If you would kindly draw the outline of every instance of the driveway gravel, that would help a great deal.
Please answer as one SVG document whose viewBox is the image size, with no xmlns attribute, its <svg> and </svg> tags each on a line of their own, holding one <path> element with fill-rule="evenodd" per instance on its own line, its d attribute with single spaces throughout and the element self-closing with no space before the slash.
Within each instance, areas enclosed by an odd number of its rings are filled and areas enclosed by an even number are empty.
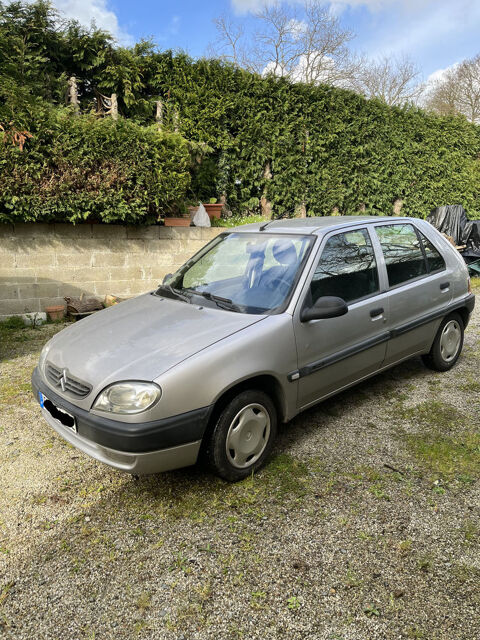
<svg viewBox="0 0 480 640">
<path fill-rule="evenodd" d="M 477 640 L 480 636 L 480 315 L 478 306 L 467 332 L 463 355 L 455 368 L 446 374 L 429 372 L 418 358 L 391 369 L 303 414 L 282 429 L 272 459 L 264 470 L 244 482 L 232 486 L 196 468 L 136 479 L 97 463 L 69 446 L 43 422 L 28 383 L 43 343 L 64 325 L 49 325 L 36 329 L 0 328 L 0 638 L 11 639 L 126 639 L 205 640 L 210 639 L 395 640 L 413 638 L 431 640 Z"/>
</svg>

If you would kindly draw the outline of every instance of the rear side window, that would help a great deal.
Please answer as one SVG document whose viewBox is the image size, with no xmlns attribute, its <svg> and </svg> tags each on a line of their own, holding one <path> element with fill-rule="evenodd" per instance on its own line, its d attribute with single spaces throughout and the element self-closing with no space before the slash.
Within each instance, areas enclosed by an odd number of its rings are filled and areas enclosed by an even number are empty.
<svg viewBox="0 0 480 640">
<path fill-rule="evenodd" d="M 419 236 L 423 245 L 425 255 L 427 262 L 428 271 L 433 272 L 442 270 L 446 268 L 446 265 L 444 259 L 438 251 L 432 244 L 421 232 L 417 230 Z"/>
<path fill-rule="evenodd" d="M 422 247 L 414 227 L 409 224 L 396 224 L 376 227 L 376 232 L 380 241 L 385 259 L 390 288 L 416 278 L 427 273 L 427 267 Z"/>
<path fill-rule="evenodd" d="M 337 296 L 343 299 L 348 303 L 375 293 L 379 290 L 378 273 L 373 249 L 367 229 L 361 229 L 333 235 L 326 243 L 314 273 L 311 284 L 311 294 L 313 304 L 322 296 Z"/>
</svg>

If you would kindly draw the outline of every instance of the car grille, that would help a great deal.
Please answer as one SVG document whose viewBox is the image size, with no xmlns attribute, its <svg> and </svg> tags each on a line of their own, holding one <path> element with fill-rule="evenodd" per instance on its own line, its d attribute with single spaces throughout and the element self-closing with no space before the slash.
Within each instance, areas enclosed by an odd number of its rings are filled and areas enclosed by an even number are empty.
<svg viewBox="0 0 480 640">
<path fill-rule="evenodd" d="M 45 369 L 46 379 L 54 386 L 77 397 L 84 397 L 88 395 L 92 389 L 91 386 L 72 377 L 66 370 L 58 368 L 50 363 L 47 363 Z"/>
</svg>

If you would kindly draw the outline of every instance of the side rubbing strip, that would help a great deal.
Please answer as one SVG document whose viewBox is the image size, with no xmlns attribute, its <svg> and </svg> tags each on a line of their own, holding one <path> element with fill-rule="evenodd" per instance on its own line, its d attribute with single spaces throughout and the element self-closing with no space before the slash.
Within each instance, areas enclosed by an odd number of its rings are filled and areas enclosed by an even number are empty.
<svg viewBox="0 0 480 640">
<path fill-rule="evenodd" d="M 301 368 L 297 371 L 291 372 L 287 377 L 290 382 L 298 380 L 298 379 L 312 374 L 322 369 L 377 345 L 436 320 L 457 309 L 466 308 L 471 312 L 474 307 L 475 296 L 472 294 L 467 296 L 463 299 L 447 307 L 423 316 L 414 321 L 401 325 L 389 331 L 384 332 L 373 338 L 362 342 L 317 361 L 311 363 Z"/>
<path fill-rule="evenodd" d="M 390 332 L 387 331 L 375 337 L 352 346 L 338 352 L 327 357 L 309 364 L 299 370 L 299 377 L 304 377 L 333 364 L 382 343 L 386 342 L 390 337 Z"/>
<path fill-rule="evenodd" d="M 462 300 L 447 307 L 423 316 L 415 320 L 397 327 L 391 330 L 391 338 L 394 338 L 435 320 L 444 317 L 446 314 L 458 309 L 467 307 L 471 313 L 472 309 L 473 311 L 474 295 L 469 295 Z"/>
</svg>

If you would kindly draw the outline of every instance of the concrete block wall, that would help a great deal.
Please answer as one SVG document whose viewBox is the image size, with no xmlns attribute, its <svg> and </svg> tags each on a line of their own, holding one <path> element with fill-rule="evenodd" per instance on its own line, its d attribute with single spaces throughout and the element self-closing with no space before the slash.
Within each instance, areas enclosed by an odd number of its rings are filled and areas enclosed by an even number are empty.
<svg viewBox="0 0 480 640">
<path fill-rule="evenodd" d="M 46 306 L 64 303 L 64 296 L 79 296 L 83 294 L 103 298 L 107 293 L 128 298 L 154 289 L 167 273 L 174 271 L 209 241 L 221 232 L 222 228 L 193 228 L 152 226 L 148 227 L 133 227 L 118 225 L 84 224 L 75 225 L 65 224 L 24 223 L 12 225 L 0 225 L 0 318 L 27 312 L 43 311 Z"/>
</svg>

